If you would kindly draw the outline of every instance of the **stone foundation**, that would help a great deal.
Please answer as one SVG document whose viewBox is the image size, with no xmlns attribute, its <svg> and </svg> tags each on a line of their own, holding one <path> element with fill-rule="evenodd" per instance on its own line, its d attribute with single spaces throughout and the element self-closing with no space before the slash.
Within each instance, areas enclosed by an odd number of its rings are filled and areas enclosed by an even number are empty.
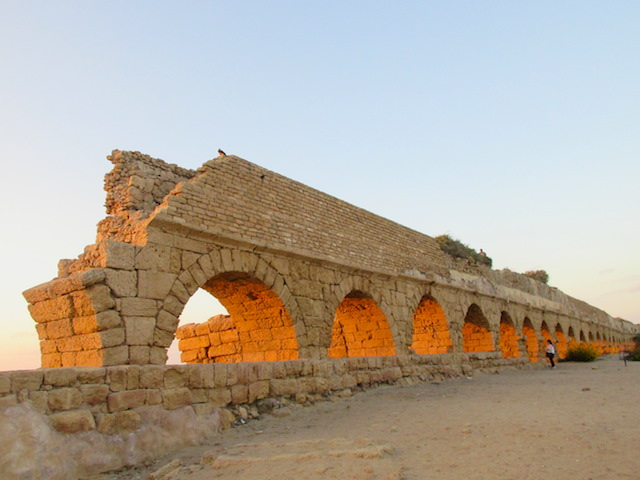
<svg viewBox="0 0 640 480">
<path fill-rule="evenodd" d="M 429 381 L 462 375 L 470 375 L 475 371 L 495 372 L 502 368 L 522 368 L 530 364 L 527 359 L 503 359 L 499 353 L 480 353 L 476 354 L 449 354 L 422 356 L 418 355 L 348 359 L 243 363 L 217 363 L 197 365 L 155 366 L 76 367 L 0 373 L 0 409 L 27 402 L 42 414 L 48 416 L 53 427 L 61 432 L 74 433 L 94 430 L 107 435 L 131 433 L 139 427 L 144 409 L 152 406 L 169 411 L 191 406 L 198 415 L 209 416 L 215 409 L 253 403 L 271 397 L 299 398 L 306 395 L 328 395 L 334 392 L 386 383 Z"/>
</svg>

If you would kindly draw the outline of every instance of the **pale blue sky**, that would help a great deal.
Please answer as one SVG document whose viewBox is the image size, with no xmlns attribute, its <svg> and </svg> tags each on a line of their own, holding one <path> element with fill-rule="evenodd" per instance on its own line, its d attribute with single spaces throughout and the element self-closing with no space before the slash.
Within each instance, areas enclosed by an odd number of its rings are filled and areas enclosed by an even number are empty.
<svg viewBox="0 0 640 480">
<path fill-rule="evenodd" d="M 0 155 L 5 182 L 0 194 L 3 224 L 1 260 L 5 270 L 0 288 L 0 370 L 38 366 L 38 338 L 20 291 L 55 277 L 59 258 L 74 258 L 95 239 L 95 224 L 104 217 L 102 178 L 112 165 L 104 158 L 113 148 L 137 150 L 192 169 L 214 156 L 217 147 L 429 235 L 448 233 L 477 249 L 482 248 L 494 259 L 494 267 L 516 270 L 547 269 L 551 284 L 612 314 L 640 324 L 640 2 L 613 1 L 449 2 L 281 1 L 175 2 L 151 1 L 69 2 L 0 0 Z"/>
</svg>

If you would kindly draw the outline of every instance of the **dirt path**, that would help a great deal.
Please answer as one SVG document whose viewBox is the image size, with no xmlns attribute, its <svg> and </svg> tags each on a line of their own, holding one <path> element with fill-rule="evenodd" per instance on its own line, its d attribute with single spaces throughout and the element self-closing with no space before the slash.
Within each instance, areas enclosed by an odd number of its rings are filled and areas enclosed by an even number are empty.
<svg viewBox="0 0 640 480">
<path fill-rule="evenodd" d="M 182 450 L 147 467 L 96 476 L 92 480 L 146 479 L 162 465 L 174 460 L 174 468 L 156 477 L 165 480 L 206 480 L 220 478 L 239 480 L 294 479 L 463 479 L 538 480 L 547 478 L 593 480 L 640 479 L 640 457 L 636 449 L 640 434 L 640 362 L 630 362 L 627 367 L 613 355 L 590 364 L 562 364 L 556 369 L 512 371 L 405 387 L 381 387 L 349 397 L 308 407 L 287 406 L 282 419 L 267 415 L 261 420 L 224 432 L 214 443 Z"/>
</svg>

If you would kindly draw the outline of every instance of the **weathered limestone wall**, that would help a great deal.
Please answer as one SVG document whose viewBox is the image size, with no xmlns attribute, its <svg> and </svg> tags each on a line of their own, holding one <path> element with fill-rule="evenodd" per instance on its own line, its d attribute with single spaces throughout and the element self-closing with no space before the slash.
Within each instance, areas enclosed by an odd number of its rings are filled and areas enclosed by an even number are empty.
<svg viewBox="0 0 640 480">
<path fill-rule="evenodd" d="M 219 299 L 231 316 L 232 328 L 209 332 L 206 358 L 202 351 L 189 361 L 263 361 L 368 356 L 499 351 L 505 356 L 540 359 L 540 342 L 547 338 L 591 342 L 606 350 L 621 345 L 637 332 L 637 327 L 524 276 L 507 271 L 499 272 L 452 260 L 441 251 L 433 239 L 234 156 L 206 162 L 196 173 L 137 153 L 115 151 L 110 158 L 115 167 L 106 179 L 108 217 L 100 224 L 97 239 L 77 260 L 60 262 L 58 278 L 24 292 L 40 338 L 43 367 L 165 364 L 167 347 L 173 342 L 184 306 L 200 287 Z M 237 343 L 222 342 L 222 332 L 230 336 L 237 332 Z M 426 299 L 434 303 L 429 315 L 421 306 Z M 220 345 L 211 343 L 219 333 Z M 500 338 L 501 331 L 513 340 Z"/>
<path fill-rule="evenodd" d="M 206 417 L 218 408 L 231 408 L 238 405 L 251 404 L 266 398 L 287 398 L 303 402 L 308 395 L 323 395 L 385 383 L 429 381 L 462 375 L 470 375 L 475 371 L 493 372 L 500 368 L 521 368 L 527 361 L 502 359 L 498 353 L 491 354 L 414 356 L 271 362 L 169 366 L 148 366 L 81 367 L 8 372 L 0 372 L 0 409 L 28 402 L 40 413 L 49 417 L 53 427 L 67 434 L 95 430 L 106 435 L 131 433 L 140 427 L 146 409 L 150 407 L 170 411 L 186 407 L 193 408 L 197 414 Z"/>
</svg>

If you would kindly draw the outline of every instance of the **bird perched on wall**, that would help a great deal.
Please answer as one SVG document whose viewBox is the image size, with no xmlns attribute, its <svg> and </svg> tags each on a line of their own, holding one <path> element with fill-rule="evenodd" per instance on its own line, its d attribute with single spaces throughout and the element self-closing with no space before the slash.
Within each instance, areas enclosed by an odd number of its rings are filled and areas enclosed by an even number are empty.
<svg viewBox="0 0 640 480">
<path fill-rule="evenodd" d="M 220 158 L 226 156 L 226 154 L 223 150 L 219 149 L 218 150 L 218 157 L 216 158 Z"/>
</svg>

